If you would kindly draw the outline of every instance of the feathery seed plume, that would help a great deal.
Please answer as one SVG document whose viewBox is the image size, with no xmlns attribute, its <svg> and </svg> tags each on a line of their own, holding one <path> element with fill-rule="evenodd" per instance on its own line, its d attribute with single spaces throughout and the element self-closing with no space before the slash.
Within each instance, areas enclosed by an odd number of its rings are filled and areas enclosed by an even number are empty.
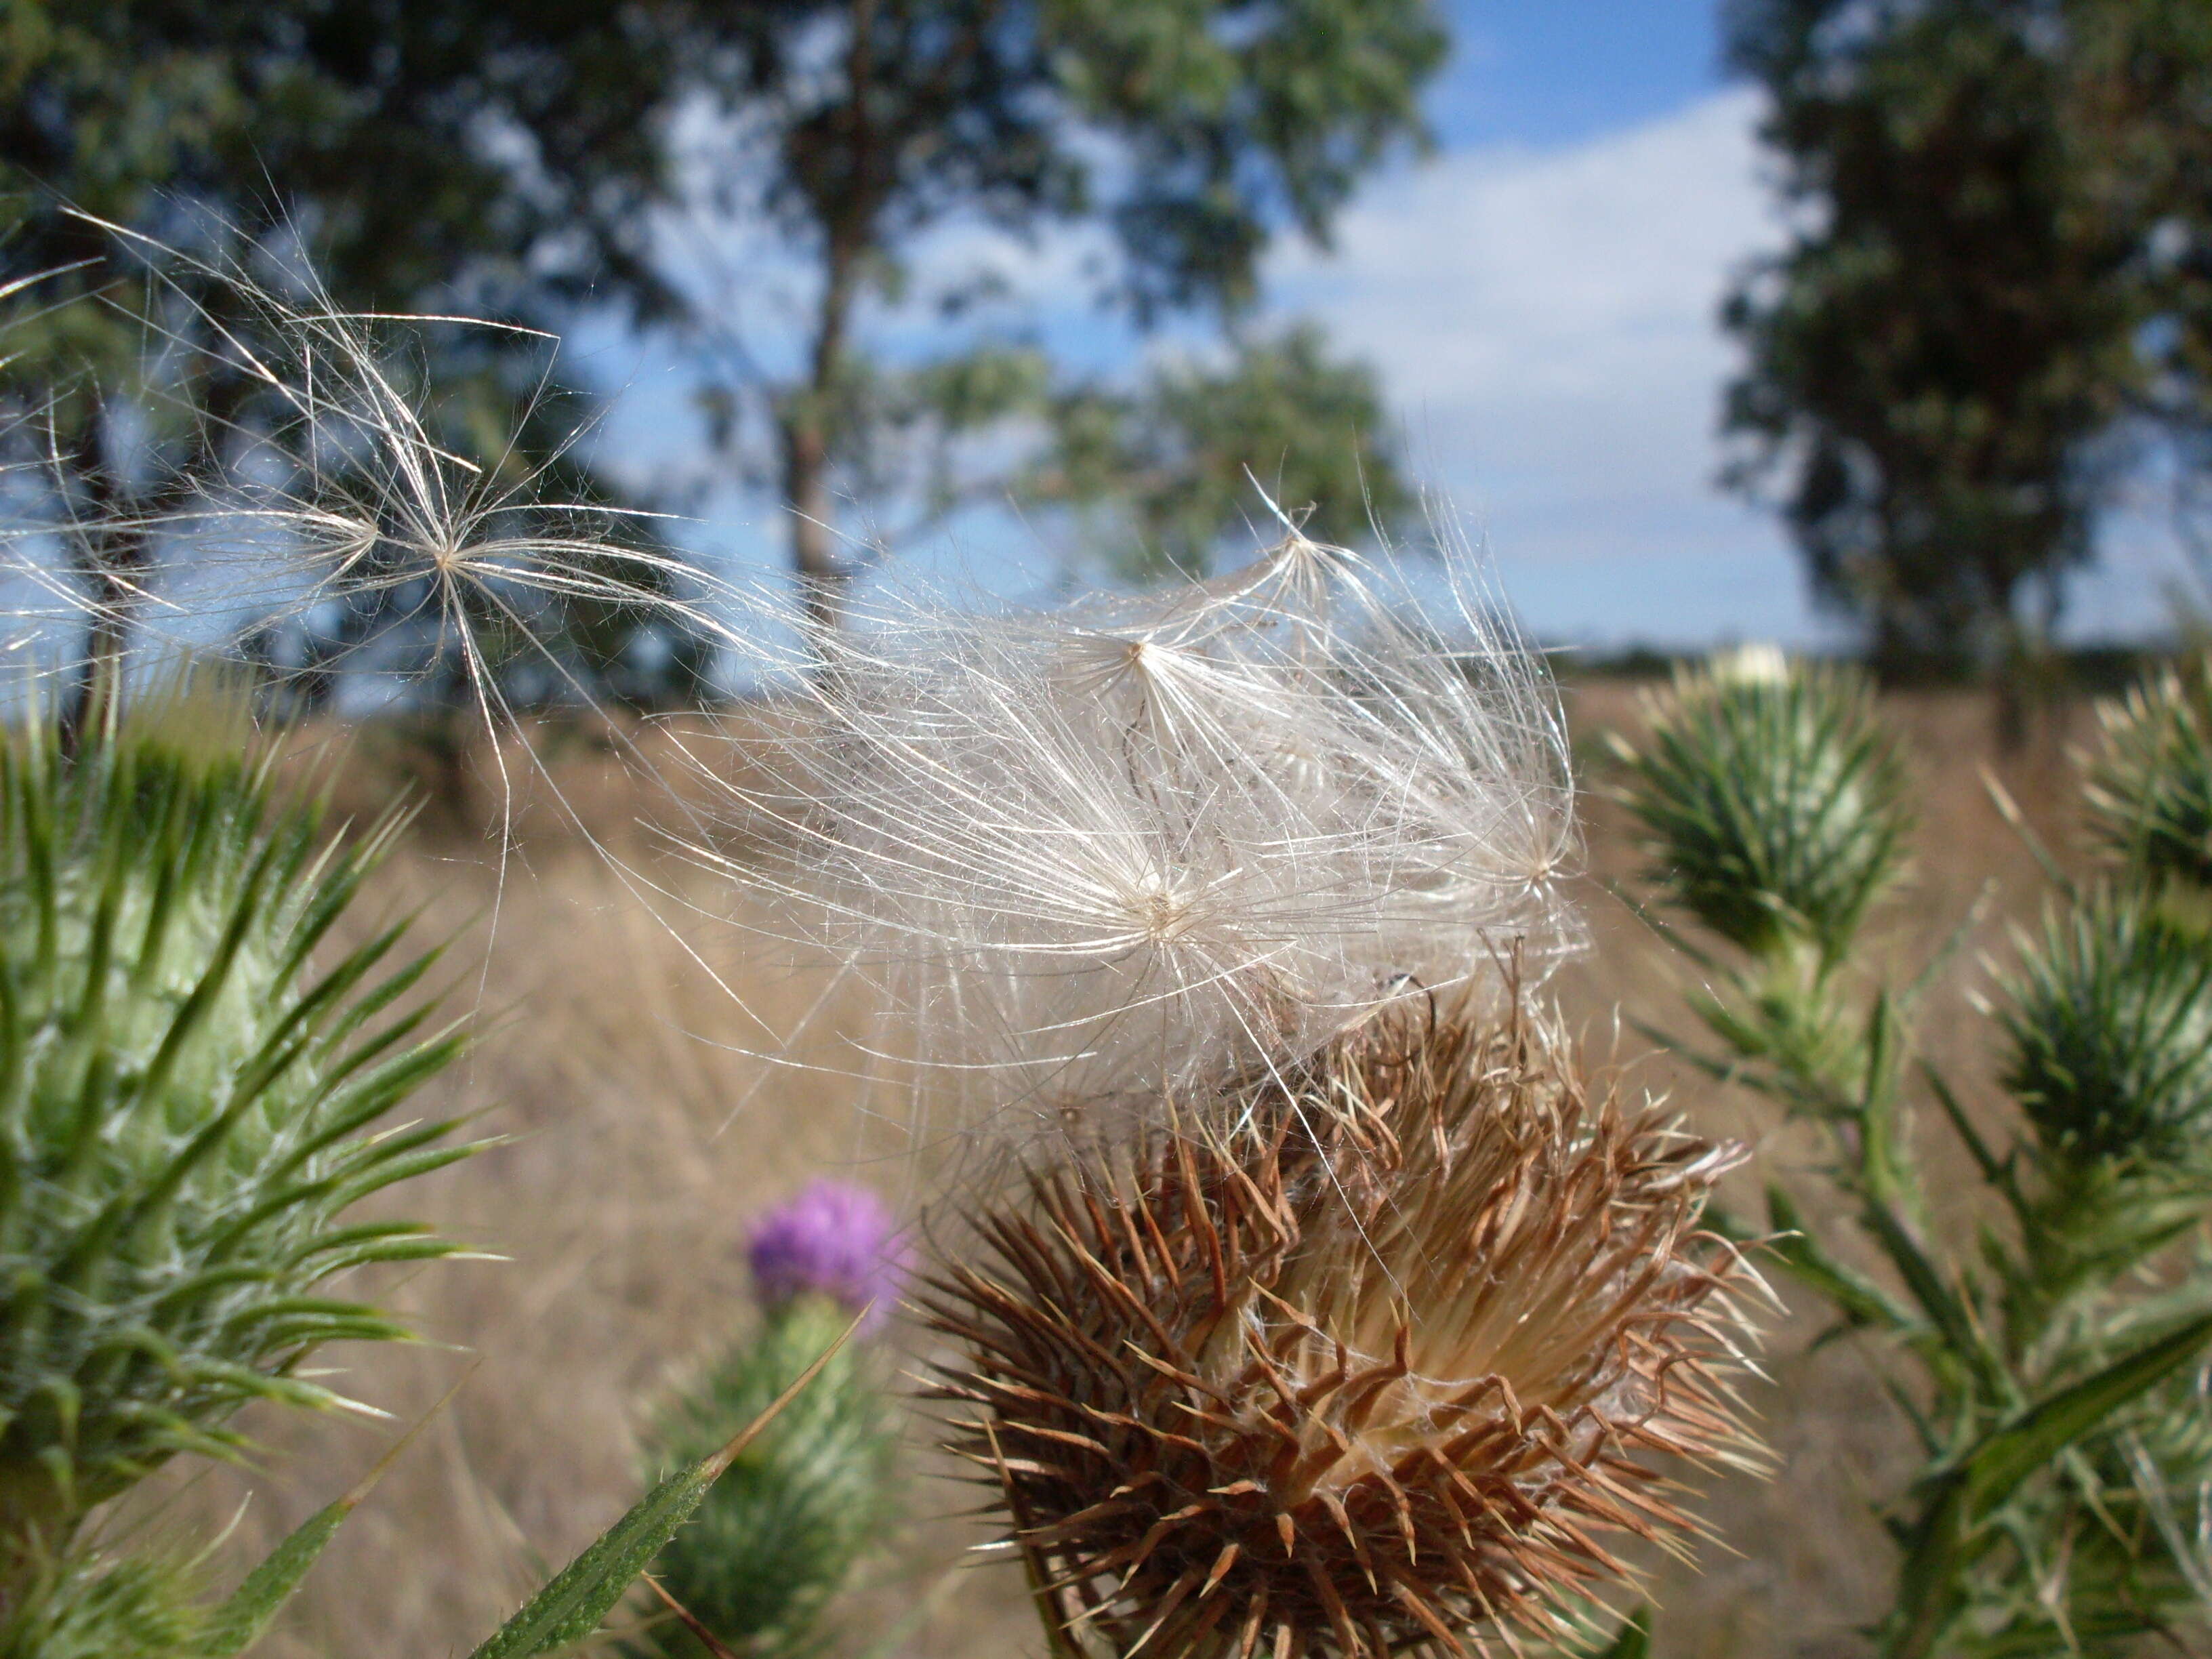
<svg viewBox="0 0 2212 1659">
<path fill-rule="evenodd" d="M 691 599 L 692 568 L 653 535 L 655 514 L 617 507 L 599 498 L 574 458 L 588 429 L 558 428 L 548 379 L 521 418 L 550 428 L 525 438 L 480 409 L 441 408 L 418 366 L 422 335 L 436 329 L 542 342 L 550 360 L 559 342 L 540 331 L 471 317 L 368 314 L 340 309 L 307 270 L 293 270 L 289 293 L 257 280 L 245 258 L 197 257 L 109 221 L 73 214 L 113 242 L 118 269 L 138 268 L 146 290 L 140 301 L 103 296 L 147 331 L 168 379 L 182 385 L 211 371 L 236 384 L 234 415 L 218 420 L 154 381 L 141 390 L 167 420 L 192 428 L 198 459 L 94 514 L 79 509 L 64 479 L 51 479 L 19 528 L 0 538 L 0 583 L 29 598 L 6 612 L 17 625 L 10 649 L 45 639 L 46 657 L 74 648 L 61 641 L 89 623 L 94 641 L 206 651 L 228 630 L 252 629 L 247 647 L 264 670 L 283 666 L 273 643 L 288 627 L 319 635 L 331 617 L 348 618 L 304 682 L 344 665 L 398 675 L 449 665 L 485 720 L 511 716 L 497 670 L 507 660 L 526 661 L 551 702 L 590 700 L 565 623 L 651 612 L 674 628 L 713 635 L 720 615 Z M 82 544 L 76 562 L 109 574 L 90 586 L 52 568 L 55 541 Z M 133 547 L 128 571 L 112 568 L 100 548 Z M 70 676 L 81 666 L 64 656 L 52 666 Z"/>
<path fill-rule="evenodd" d="M 785 847 L 781 862 L 715 859 L 741 884 L 781 902 L 786 931 L 825 946 L 887 990 L 912 1052 L 1000 1103 L 1023 1101 L 1042 1111 L 1216 1085 L 1249 1071 L 1290 1067 L 1383 1007 L 1480 981 L 1493 993 L 1513 950 L 1537 972 L 1575 943 L 1574 922 L 1559 888 L 1576 851 L 1562 722 L 1540 662 L 1492 608 L 1460 597 L 1444 634 L 1423 623 L 1401 575 L 1292 531 L 1249 567 L 1163 593 L 1092 599 L 1042 613 L 981 612 L 932 601 L 899 602 L 821 647 L 828 662 L 807 684 L 808 714 L 741 736 L 734 804 Z"/>
<path fill-rule="evenodd" d="M 1571 1633 L 1571 1604 L 1631 1575 L 1606 1539 L 1627 1534 L 1680 1549 L 1695 1531 L 1653 1456 L 1747 1466 L 1761 1456 L 1740 1425 L 1729 1386 L 1746 1334 L 1735 1297 L 1758 1282 L 1729 1246 L 1696 1230 L 1705 1194 L 1741 1151 L 1685 1136 L 1655 1109 L 1593 1094 L 1561 1038 L 1517 1011 L 1499 1024 L 1408 1008 L 1331 1046 L 1294 1082 L 1256 1080 L 1227 1133 L 1154 1133 L 1138 1146 L 1032 1170 L 1017 1196 L 980 1220 L 987 1259 L 944 1265 L 922 1298 L 936 1325 L 966 1350 L 938 1392 L 956 1403 L 956 1446 L 996 1485 L 1049 1620 L 1078 1647 L 1094 1638 L 1115 1656 L 1373 1659 L 1409 1649 L 1460 1655 Z"/>
</svg>

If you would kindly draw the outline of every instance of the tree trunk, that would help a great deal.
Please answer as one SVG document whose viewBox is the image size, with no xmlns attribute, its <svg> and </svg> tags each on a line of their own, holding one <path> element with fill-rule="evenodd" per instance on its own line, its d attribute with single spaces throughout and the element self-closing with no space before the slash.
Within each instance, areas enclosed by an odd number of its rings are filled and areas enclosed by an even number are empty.
<svg viewBox="0 0 2212 1659">
<path fill-rule="evenodd" d="M 793 410 L 783 423 L 785 504 L 792 517 L 792 553 L 802 613 L 810 629 L 831 631 L 840 625 L 849 571 L 836 549 L 829 483 L 827 423 L 817 414 Z M 812 388 L 799 395 L 801 404 L 815 402 Z"/>
<path fill-rule="evenodd" d="M 836 545 L 830 464 L 844 353 L 860 246 L 850 228 L 832 234 L 825 261 L 824 282 L 806 382 L 788 397 L 781 414 L 785 506 L 792 516 L 793 562 L 805 624 L 823 636 L 841 625 L 852 569 Z"/>
</svg>

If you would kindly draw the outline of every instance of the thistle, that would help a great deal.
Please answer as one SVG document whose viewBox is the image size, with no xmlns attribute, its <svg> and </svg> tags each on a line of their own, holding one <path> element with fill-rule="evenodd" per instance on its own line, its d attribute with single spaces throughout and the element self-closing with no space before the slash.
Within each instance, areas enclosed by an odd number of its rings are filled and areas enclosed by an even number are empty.
<svg viewBox="0 0 2212 1659">
<path fill-rule="evenodd" d="M 1152 1133 L 1133 1149 L 1036 1169 L 978 1224 L 988 1259 L 941 1267 L 926 1299 L 937 1327 L 965 1347 L 939 1391 L 957 1405 L 957 1447 L 996 1486 L 1050 1626 L 1068 1649 L 1095 1641 L 1115 1655 L 1375 1658 L 1409 1648 L 1462 1653 L 1577 1633 L 1574 1607 L 1631 1576 L 1607 1534 L 1682 1547 L 1695 1529 L 1650 1459 L 1755 1462 L 1728 1392 L 1743 1331 L 1734 1291 L 1753 1282 L 1735 1253 L 1696 1228 L 1705 1195 L 1739 1152 L 1684 1136 L 1654 1109 L 1593 1093 L 1559 1037 L 1517 1013 L 1498 1026 L 1407 1010 L 1333 1044 L 1296 1079 L 1249 1084 L 1218 1134 Z"/>
<path fill-rule="evenodd" d="M 649 1568 L 665 1593 L 717 1642 L 758 1656 L 810 1652 L 823 1612 L 864 1555 L 882 1542 L 899 1511 L 898 1428 L 875 1355 L 855 1344 L 839 1350 L 804 1393 L 732 1464 Z M 903 1261 L 888 1210 L 868 1189 L 823 1180 L 766 1216 L 754 1230 L 748 1253 L 764 1316 L 758 1330 L 732 1344 L 690 1382 L 651 1436 L 656 1462 L 681 1464 L 705 1455 L 757 1416 L 860 1315 L 879 1325 L 898 1293 Z M 637 1653 L 690 1659 L 709 1651 L 691 1629 L 662 1620 Z"/>
<path fill-rule="evenodd" d="M 889 1210 L 873 1190 L 825 1178 L 812 1182 L 798 1196 L 768 1213 L 754 1229 L 746 1252 L 757 1297 L 772 1317 L 806 1296 L 825 1297 L 853 1314 L 866 1315 L 866 1328 L 881 1324 L 897 1300 L 905 1271 L 905 1255 Z"/>
<path fill-rule="evenodd" d="M 2212 887 L 2212 664 L 2201 659 L 2184 669 L 2167 668 L 2098 708 L 2102 741 L 2087 761 L 2084 789 L 2092 838 L 2106 854 L 2135 874 L 2157 882 L 2174 878 L 2200 888 Z"/>
<path fill-rule="evenodd" d="M 441 1122 L 382 1128 L 382 1120 L 455 1052 L 453 1036 L 418 1037 L 426 1011 L 394 1012 L 428 966 L 428 957 L 392 968 L 397 927 L 319 963 L 316 957 L 396 829 L 394 822 L 352 843 L 327 844 L 313 807 L 287 803 L 269 768 L 219 741 L 193 746 L 183 718 L 131 720 L 65 763 L 49 731 L 33 728 L 0 743 L 0 1591 L 9 1598 L 63 1553 L 85 1513 L 179 1451 L 226 1456 L 240 1445 L 227 1420 L 252 1399 L 328 1407 L 342 1399 L 299 1368 L 323 1344 L 404 1335 L 383 1314 L 320 1293 L 325 1280 L 353 1267 L 447 1255 L 452 1248 L 404 1221 L 349 1222 L 348 1209 L 370 1193 L 463 1156 Z"/>
<path fill-rule="evenodd" d="M 2048 1151 L 2070 1160 L 2149 1164 L 2179 1159 L 2199 1150 L 2212 1117 L 2212 957 L 2201 938 L 2183 933 L 2130 898 L 2104 894 L 2046 921 L 2039 939 L 2024 941 L 2019 967 L 2004 981 L 1995 1014 L 2010 1047 L 2004 1080 Z"/>
<path fill-rule="evenodd" d="M 1985 1005 L 2012 1117 L 1973 1111 L 1915 1043 L 1911 1020 L 1935 967 L 1899 985 L 1862 935 L 1872 901 L 1904 866 L 1902 782 L 1863 688 L 1832 674 L 1771 675 L 1714 672 L 1686 676 L 1655 705 L 1651 738 L 1630 746 L 1629 805 L 1651 832 L 1654 885 L 1751 958 L 1739 969 L 1703 957 L 1688 1002 L 1714 1042 L 1681 1049 L 1709 1075 L 1750 1085 L 1820 1127 L 1832 1203 L 1826 1221 L 1778 1182 L 1768 1188 L 1777 1260 L 1851 1329 L 1881 1337 L 1869 1347 L 1925 1460 L 1883 1510 L 1899 1553 L 1893 1606 L 1869 1635 L 1886 1659 L 1969 1651 L 2028 1655 L 2132 1652 L 2149 1636 L 2197 1651 L 2209 1583 L 2198 1522 L 2208 1468 L 2200 1377 L 2212 1320 L 2204 1296 L 2205 1126 L 2212 1120 L 2212 962 L 2186 896 L 2189 801 L 2209 798 L 2199 694 L 2170 676 L 2106 713 L 2107 742 L 2093 782 L 2092 824 L 2123 870 L 2112 887 L 2083 893 L 2062 880 L 2044 924 Z M 1983 1224 L 1965 1249 L 1944 1239 L 1945 1209 L 1925 1180 L 1911 1119 L 1922 1099 L 1947 1123 L 2002 1225 Z M 1838 1199 L 1858 1237 L 1839 1251 L 1832 1210 Z"/>
<path fill-rule="evenodd" d="M 1664 895 L 1718 935 L 1756 957 L 1771 954 L 1793 942 L 1809 944 L 1823 964 L 1840 960 L 1870 904 L 1901 872 L 1911 817 L 1899 764 L 1874 720 L 1864 682 L 1844 670 L 1778 664 L 1764 653 L 1679 672 L 1670 690 L 1647 701 L 1650 732 L 1640 744 L 1613 739 L 1633 775 L 1626 799 L 1645 830 L 1651 879 Z"/>
<path fill-rule="evenodd" d="M 159 1548 L 134 1556 L 77 1559 L 45 1574 L 0 1625 L 0 1659 L 211 1659 L 210 1609 L 199 1601 L 201 1561 L 174 1559 Z"/>
</svg>

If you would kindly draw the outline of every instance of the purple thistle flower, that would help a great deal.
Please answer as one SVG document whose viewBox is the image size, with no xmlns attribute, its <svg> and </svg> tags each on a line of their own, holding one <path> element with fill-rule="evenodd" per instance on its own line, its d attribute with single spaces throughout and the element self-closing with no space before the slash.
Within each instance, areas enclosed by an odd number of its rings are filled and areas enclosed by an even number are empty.
<svg viewBox="0 0 2212 1659">
<path fill-rule="evenodd" d="M 748 1254 L 757 1293 L 765 1308 L 774 1310 L 809 1292 L 824 1294 L 855 1310 L 872 1306 L 866 1325 L 879 1324 L 896 1299 L 906 1263 L 890 1211 L 873 1191 L 857 1185 L 822 1178 L 763 1217 L 752 1231 Z"/>
</svg>

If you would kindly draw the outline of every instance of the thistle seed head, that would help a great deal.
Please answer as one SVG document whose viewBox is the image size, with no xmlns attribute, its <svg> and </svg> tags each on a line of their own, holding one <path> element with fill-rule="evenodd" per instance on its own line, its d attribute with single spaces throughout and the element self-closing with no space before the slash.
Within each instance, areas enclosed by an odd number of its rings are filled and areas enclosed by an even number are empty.
<svg viewBox="0 0 2212 1659">
<path fill-rule="evenodd" d="M 1680 1548 L 1694 1528 L 1651 1459 L 1756 1462 L 1727 1386 L 1745 1333 L 1735 1293 L 1757 1282 L 1730 1248 L 1696 1229 L 1706 1193 L 1737 1152 L 1681 1135 L 1655 1110 L 1593 1093 L 1560 1039 L 1519 1016 L 1488 1025 L 1404 1010 L 1326 1049 L 1295 1082 L 1262 1081 L 1243 1091 L 1231 1132 L 1182 1137 L 1162 1129 L 1133 1147 L 1034 1170 L 981 1220 L 981 1256 L 943 1266 L 925 1298 L 936 1328 L 963 1346 L 939 1391 L 955 1404 L 955 1447 L 999 1487 L 1010 1531 L 1060 1628 L 1121 1656 L 1381 1656 L 1410 1649 L 1464 1654 L 1568 1632 L 1571 1604 L 1631 1575 L 1607 1539 L 1632 1535 Z"/>
<path fill-rule="evenodd" d="M 1462 605 L 1456 642 L 1416 625 L 1409 597 L 1364 561 L 1292 534 L 1243 571 L 1164 593 L 1091 600 L 1042 613 L 981 613 L 923 596 L 822 645 L 834 662 L 809 682 L 812 717 L 761 727 L 734 786 L 747 818 L 780 829 L 783 862 L 720 860 L 733 878 L 782 902 L 788 926 L 884 987 L 905 1037 L 879 1046 L 914 1053 L 944 1076 L 981 1079 L 992 1106 L 1029 1101 L 1043 1111 L 1216 1087 L 1254 1068 L 1296 1066 L 1332 1037 L 1389 1005 L 1474 981 L 1498 991 L 1496 964 L 1516 946 L 1534 975 L 1577 938 L 1559 880 L 1573 861 L 1571 798 L 1558 709 L 1539 661 L 1489 609 Z"/>
</svg>

